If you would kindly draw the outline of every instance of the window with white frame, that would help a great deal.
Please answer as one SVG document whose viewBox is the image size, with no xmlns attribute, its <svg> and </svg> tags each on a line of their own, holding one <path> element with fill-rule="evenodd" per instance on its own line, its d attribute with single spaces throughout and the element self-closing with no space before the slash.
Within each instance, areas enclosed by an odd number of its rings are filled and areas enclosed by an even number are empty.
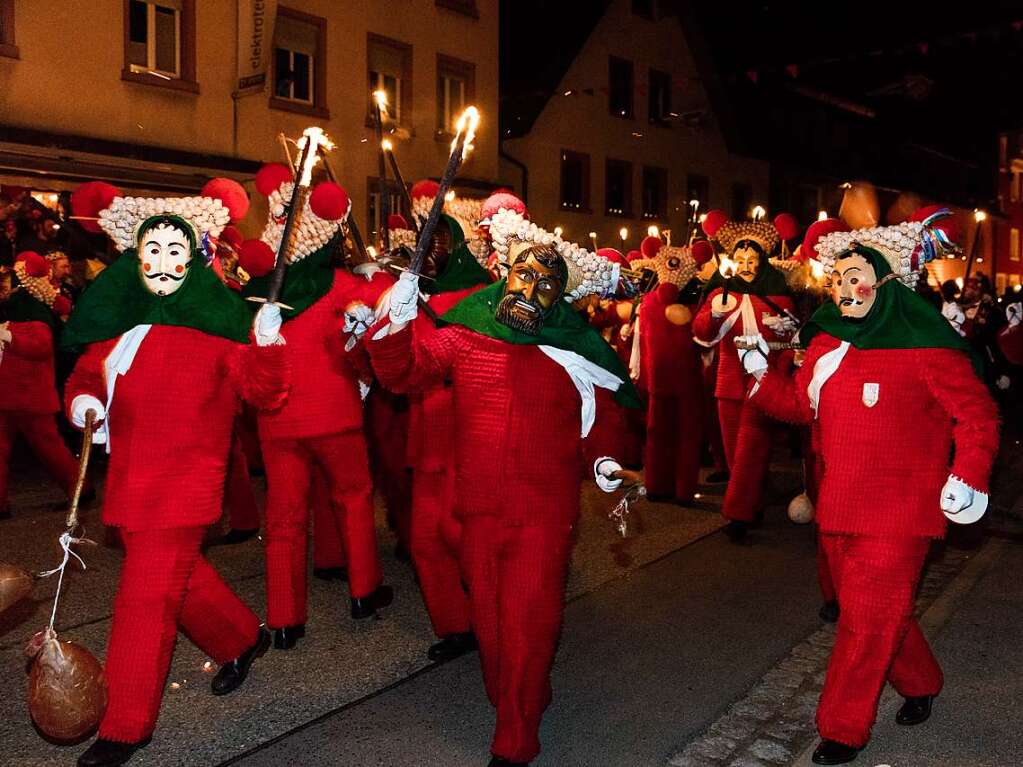
<svg viewBox="0 0 1023 767">
<path fill-rule="evenodd" d="M 368 47 L 368 73 L 370 117 L 374 115 L 373 94 L 378 91 L 383 91 L 387 97 L 387 107 L 384 115 L 385 123 L 402 123 L 407 100 L 411 92 L 410 88 L 412 48 L 405 44 L 374 35 L 370 35 Z"/>
<path fill-rule="evenodd" d="M 475 66 L 470 63 L 438 54 L 437 61 L 437 131 L 442 134 L 450 134 L 454 132 L 454 125 L 461 114 L 474 97 Z"/>
<path fill-rule="evenodd" d="M 180 78 L 182 69 L 181 41 L 183 0 L 129 0 L 128 61 L 131 72 L 148 72 L 157 73 L 168 78 Z"/>
<path fill-rule="evenodd" d="M 315 102 L 316 85 L 315 81 L 318 55 L 319 30 L 317 26 L 289 16 L 278 15 L 277 22 L 274 32 L 274 95 L 278 98 L 310 105 Z"/>
</svg>

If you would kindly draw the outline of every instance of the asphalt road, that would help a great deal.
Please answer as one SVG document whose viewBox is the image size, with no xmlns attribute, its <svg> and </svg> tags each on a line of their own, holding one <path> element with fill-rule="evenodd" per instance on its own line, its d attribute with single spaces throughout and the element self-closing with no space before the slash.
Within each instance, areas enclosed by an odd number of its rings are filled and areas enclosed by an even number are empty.
<svg viewBox="0 0 1023 767">
<path fill-rule="evenodd" d="M 553 676 L 554 700 L 545 717 L 541 738 L 545 749 L 535 766 L 616 765 L 663 765 L 670 753 L 705 728 L 797 642 L 818 627 L 813 529 L 791 525 L 777 509 L 750 546 L 734 546 L 718 532 L 573 600 L 566 608 L 564 631 Z M 226 764 L 274 767 L 283 764 L 448 767 L 487 764 L 493 715 L 484 693 L 475 655 L 422 672 L 364 700 L 347 706 Z"/>
</svg>

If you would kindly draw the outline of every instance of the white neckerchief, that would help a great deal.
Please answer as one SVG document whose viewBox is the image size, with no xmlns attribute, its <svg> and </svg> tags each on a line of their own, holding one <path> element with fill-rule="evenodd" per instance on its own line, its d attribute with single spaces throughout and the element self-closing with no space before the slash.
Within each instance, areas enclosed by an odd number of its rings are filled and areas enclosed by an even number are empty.
<svg viewBox="0 0 1023 767">
<path fill-rule="evenodd" d="M 113 349 L 104 361 L 104 368 L 107 392 L 106 411 L 106 416 L 103 423 L 98 431 L 106 435 L 106 451 L 110 453 L 110 414 L 117 377 L 126 373 L 133 363 L 136 354 L 143 340 L 152 327 L 151 323 L 136 326 L 122 335 Z"/>
<path fill-rule="evenodd" d="M 850 347 L 850 342 L 842 341 L 838 347 L 822 355 L 815 364 L 812 379 L 807 388 L 808 397 L 816 419 L 822 387 L 838 369 Z"/>
<path fill-rule="evenodd" d="M 748 294 L 742 294 L 742 298 L 737 308 L 725 318 L 717 334 L 713 340 L 707 342 L 694 338 L 697 343 L 708 348 L 717 345 L 730 331 L 741 317 L 743 324 L 743 335 L 756 335 L 761 333 L 757 322 L 754 308 Z"/>
<path fill-rule="evenodd" d="M 564 368 L 571 378 L 581 397 L 581 436 L 585 438 L 593 426 L 596 411 L 594 385 L 616 392 L 624 382 L 618 377 L 576 353 L 547 345 L 538 345 L 538 349 Z"/>
</svg>

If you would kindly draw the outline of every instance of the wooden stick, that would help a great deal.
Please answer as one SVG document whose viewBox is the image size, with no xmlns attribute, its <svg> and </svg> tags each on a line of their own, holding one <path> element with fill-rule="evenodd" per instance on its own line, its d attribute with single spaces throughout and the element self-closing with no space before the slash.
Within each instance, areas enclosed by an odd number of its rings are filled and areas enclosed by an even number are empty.
<svg viewBox="0 0 1023 767">
<path fill-rule="evenodd" d="M 79 522 L 78 511 L 81 494 L 86 480 L 88 466 L 92 445 L 95 420 L 97 414 L 95 410 L 89 409 L 86 413 L 82 448 L 79 460 L 79 470 L 66 521 L 67 530 L 73 530 L 78 527 Z"/>
</svg>

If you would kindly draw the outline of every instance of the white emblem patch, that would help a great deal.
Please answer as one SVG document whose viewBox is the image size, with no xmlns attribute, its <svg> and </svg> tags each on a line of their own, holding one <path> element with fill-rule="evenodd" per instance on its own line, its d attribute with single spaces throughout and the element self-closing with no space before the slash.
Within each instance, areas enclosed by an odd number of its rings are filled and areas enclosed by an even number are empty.
<svg viewBox="0 0 1023 767">
<path fill-rule="evenodd" d="M 867 407 L 873 407 L 877 404 L 879 397 L 879 383 L 866 383 L 863 385 L 862 400 Z"/>
</svg>

